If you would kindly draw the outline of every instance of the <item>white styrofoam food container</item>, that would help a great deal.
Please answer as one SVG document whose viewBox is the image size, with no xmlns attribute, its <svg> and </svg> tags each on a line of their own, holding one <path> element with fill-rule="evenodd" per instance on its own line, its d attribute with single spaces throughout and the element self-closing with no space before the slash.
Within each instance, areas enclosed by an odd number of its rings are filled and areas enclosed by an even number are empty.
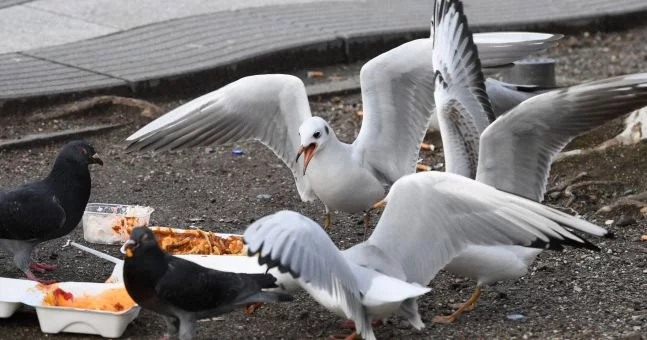
<svg viewBox="0 0 647 340">
<path fill-rule="evenodd" d="M 44 292 L 33 288 L 25 298 L 24 303 L 33 306 L 36 310 L 41 330 L 45 333 L 56 333 L 65 332 L 72 333 L 95 334 L 108 338 L 117 338 L 121 336 L 128 326 L 138 315 L 140 311 L 140 307 L 136 305 L 127 310 L 120 312 L 100 311 L 65 307 L 47 306 L 43 305 Z M 58 287 L 76 296 L 85 294 L 96 295 L 108 289 L 123 287 L 123 284 L 116 284 L 81 282 L 63 282 L 58 284 Z"/>
<path fill-rule="evenodd" d="M 89 203 L 86 207 L 82 220 L 84 235 L 85 240 L 92 243 L 107 244 L 118 244 L 124 242 L 128 239 L 128 235 L 126 231 L 126 227 L 148 226 L 151 214 L 155 209 L 143 206 L 97 203 Z"/>
<path fill-rule="evenodd" d="M 34 281 L 27 280 L 6 278 L 0 277 L 0 318 L 6 318 L 10 317 L 23 305 L 22 301 L 29 290 L 35 287 L 38 283 Z"/>
</svg>

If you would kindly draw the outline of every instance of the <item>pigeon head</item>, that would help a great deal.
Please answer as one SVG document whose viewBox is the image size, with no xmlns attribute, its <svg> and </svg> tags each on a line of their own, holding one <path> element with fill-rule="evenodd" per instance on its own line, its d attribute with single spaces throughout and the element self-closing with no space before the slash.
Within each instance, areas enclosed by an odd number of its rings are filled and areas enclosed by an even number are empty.
<svg viewBox="0 0 647 340">
<path fill-rule="evenodd" d="M 88 142 L 79 140 L 81 141 L 73 141 L 64 145 L 58 155 L 55 163 L 71 163 L 81 165 L 98 164 L 103 166 L 103 161 L 98 156 L 95 150 Z"/>
<path fill-rule="evenodd" d="M 304 156 L 304 174 L 311 159 L 318 152 L 324 149 L 327 143 L 334 135 L 334 133 L 325 120 L 319 117 L 310 117 L 302 123 L 299 129 L 300 140 L 301 144 L 298 151 L 296 159 L 297 162 L 302 153 Z"/>
<path fill-rule="evenodd" d="M 155 252 L 161 252 L 155 236 L 153 232 L 149 228 L 145 227 L 137 227 L 132 229 L 130 239 L 125 242 L 120 250 L 127 258 L 131 258 L 151 251 Z"/>
</svg>

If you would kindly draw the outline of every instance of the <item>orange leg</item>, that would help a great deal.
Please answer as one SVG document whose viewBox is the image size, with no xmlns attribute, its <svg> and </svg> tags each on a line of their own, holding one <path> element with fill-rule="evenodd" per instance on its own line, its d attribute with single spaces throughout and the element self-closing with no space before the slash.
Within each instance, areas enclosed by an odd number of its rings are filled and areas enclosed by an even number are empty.
<svg viewBox="0 0 647 340">
<path fill-rule="evenodd" d="M 474 309 L 478 300 L 480 296 L 480 288 L 478 285 L 475 290 L 469 299 L 463 304 L 453 313 L 447 316 L 441 315 L 437 316 L 432 319 L 432 322 L 437 323 L 451 323 L 455 321 L 466 311 Z"/>
</svg>

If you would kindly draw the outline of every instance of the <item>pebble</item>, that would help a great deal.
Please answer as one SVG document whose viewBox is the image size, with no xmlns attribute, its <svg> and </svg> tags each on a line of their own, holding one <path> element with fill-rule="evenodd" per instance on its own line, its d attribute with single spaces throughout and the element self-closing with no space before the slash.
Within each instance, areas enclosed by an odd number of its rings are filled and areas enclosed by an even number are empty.
<svg viewBox="0 0 647 340">
<path fill-rule="evenodd" d="M 614 220 L 607 220 L 603 223 L 608 226 L 609 226 L 613 224 L 614 222 Z"/>
<path fill-rule="evenodd" d="M 268 194 L 260 194 L 256 196 L 256 198 L 258 201 L 269 200 L 273 197 L 272 196 Z"/>
<path fill-rule="evenodd" d="M 525 316 L 519 313 L 515 313 L 507 315 L 507 319 L 512 320 L 518 321 L 520 320 L 524 320 L 525 318 Z"/>
</svg>

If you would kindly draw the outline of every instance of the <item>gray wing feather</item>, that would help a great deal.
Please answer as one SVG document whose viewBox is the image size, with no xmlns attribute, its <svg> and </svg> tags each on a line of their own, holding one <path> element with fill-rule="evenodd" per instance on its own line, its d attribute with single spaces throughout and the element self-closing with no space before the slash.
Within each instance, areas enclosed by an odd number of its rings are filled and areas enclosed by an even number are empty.
<svg viewBox="0 0 647 340">
<path fill-rule="evenodd" d="M 330 238 L 317 223 L 304 216 L 292 211 L 281 211 L 260 219 L 249 226 L 244 233 L 244 239 L 250 255 L 259 254 L 259 262 L 263 264 L 267 263 L 270 268 L 276 266 L 283 271 L 288 271 L 296 278 L 328 293 L 337 301 L 347 315 L 355 320 L 359 329 L 367 330 L 369 323 L 361 301 L 362 295 L 355 275 L 346 261 Z"/>
<path fill-rule="evenodd" d="M 433 40 L 433 50 L 432 57 L 434 66 L 435 88 L 434 94 L 440 129 L 444 147 L 446 160 L 446 170 L 472 178 L 476 177 L 476 168 L 478 160 L 479 140 L 480 135 L 491 121 L 495 119 L 490 102 L 486 92 L 477 50 L 467 25 L 467 19 L 462 13 L 459 3 L 453 2 L 449 5 L 443 2 L 436 2 L 434 9 L 434 18 L 432 22 Z"/>
<path fill-rule="evenodd" d="M 316 198 L 307 180 L 303 175 L 302 162 L 296 162 L 296 154 L 300 143 L 298 128 L 311 114 L 304 84 L 300 79 L 288 75 L 270 74 L 246 77 L 193 100 L 169 112 L 143 127 L 126 139 L 127 151 L 163 151 L 215 144 L 221 144 L 254 139 L 260 141 L 270 148 L 292 171 L 302 200 L 309 201 Z"/>
<path fill-rule="evenodd" d="M 571 216 L 529 200 L 497 190 L 489 186 L 455 174 L 440 172 L 424 172 L 403 177 L 393 185 L 386 199 L 387 204 L 375 230 L 366 242 L 378 247 L 402 264 L 408 281 L 427 285 L 444 266 L 469 245 L 517 245 L 543 247 L 553 247 L 565 244 L 586 246 L 591 244 L 560 225 L 599 236 L 605 235 L 607 231 L 586 221 Z"/>
<path fill-rule="evenodd" d="M 426 126 L 433 109 L 433 69 L 431 59 L 424 56 L 430 53 L 430 41 L 426 39 L 419 39 L 404 44 L 373 59 L 363 66 L 360 73 L 363 106 L 365 114 L 359 134 L 353 145 L 353 155 L 360 163 L 365 164 L 384 182 L 389 184 L 406 174 L 414 173 L 419 153 L 419 146 L 426 132 Z M 390 159 L 385 162 L 385 155 Z"/>
<path fill-rule="evenodd" d="M 540 202 L 543 198 L 552 160 L 575 136 L 596 127 L 609 120 L 616 118 L 647 105 L 647 73 L 643 73 L 605 79 L 539 95 L 527 100 L 499 118 L 483 132 L 480 142 L 479 159 L 477 180 L 502 190 Z"/>
</svg>

